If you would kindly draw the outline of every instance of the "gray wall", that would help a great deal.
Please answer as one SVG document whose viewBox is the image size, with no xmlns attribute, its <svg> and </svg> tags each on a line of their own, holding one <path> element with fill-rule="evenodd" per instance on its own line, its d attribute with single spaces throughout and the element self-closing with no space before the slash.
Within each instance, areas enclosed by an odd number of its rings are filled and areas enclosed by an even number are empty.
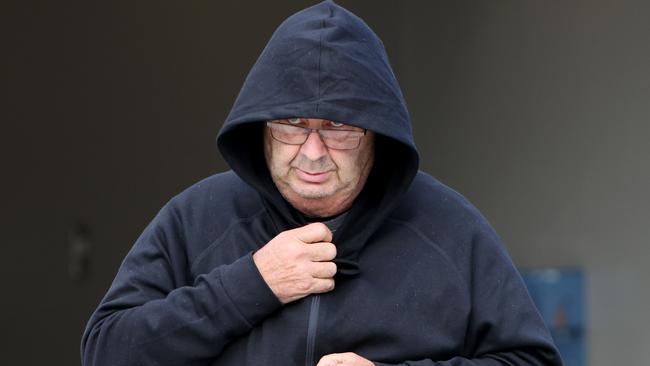
<svg viewBox="0 0 650 366">
<path fill-rule="evenodd" d="M 650 293 L 648 289 L 650 248 L 650 105 L 650 6 L 648 2 L 609 1 L 534 2 L 530 1 L 436 2 L 408 1 L 405 8 L 402 52 L 398 61 L 423 160 L 422 167 L 465 194 L 485 213 L 502 237 L 516 263 L 523 268 L 556 266 L 583 267 L 587 276 L 589 358 L 592 365 L 650 365 L 650 318 L 647 314 Z"/>
<path fill-rule="evenodd" d="M 78 364 L 78 344 L 85 322 L 110 283 L 120 261 L 149 220 L 170 197 L 198 179 L 226 168 L 214 149 L 214 135 L 228 111 L 247 72 L 279 21 L 312 1 L 255 2 L 155 1 L 114 1 L 98 4 L 81 1 L 28 1 L 3 3 L 3 61 L 9 63 L 3 80 L 2 123 L 3 209 L 1 215 L 4 243 L 0 264 L 2 299 L 0 351 L 8 363 L 66 365 Z M 360 15 L 382 36 L 407 97 L 422 158 L 422 168 L 466 194 L 491 220 L 520 267 L 583 266 L 588 274 L 591 365 L 649 365 L 649 318 L 643 315 L 649 296 L 643 281 L 648 278 L 648 192 L 648 104 L 650 55 L 645 3 L 572 1 L 559 3 L 439 1 L 435 2 L 353 1 L 339 1 Z M 68 235 L 77 220 L 88 224 L 92 246 L 90 274 L 77 282 L 68 278 Z"/>
</svg>

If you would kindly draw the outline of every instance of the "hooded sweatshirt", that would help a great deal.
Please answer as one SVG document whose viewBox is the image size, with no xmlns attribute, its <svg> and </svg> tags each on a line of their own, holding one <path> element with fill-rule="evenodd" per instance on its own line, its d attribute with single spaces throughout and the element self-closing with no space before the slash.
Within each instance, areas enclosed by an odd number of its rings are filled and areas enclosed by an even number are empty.
<svg viewBox="0 0 650 366">
<path fill-rule="evenodd" d="M 292 15 L 279 26 L 248 75 L 238 97 L 217 138 L 218 148 L 232 170 L 203 179 L 169 201 L 143 232 L 123 262 L 112 285 L 91 318 L 81 341 L 83 365 L 315 365 L 324 354 L 354 352 L 380 365 L 561 365 L 556 349 L 519 276 L 493 229 L 473 206 L 460 195 L 418 169 L 418 159 L 406 105 L 381 41 L 361 19 L 329 0 Z M 375 160 L 367 182 L 351 208 L 339 221 L 332 241 L 337 247 L 336 289 L 328 293 L 312 295 L 283 306 L 265 282 L 251 255 L 282 231 L 307 225 L 305 217 L 283 198 L 271 178 L 263 156 L 263 121 L 290 117 L 322 118 L 375 131 Z"/>
</svg>

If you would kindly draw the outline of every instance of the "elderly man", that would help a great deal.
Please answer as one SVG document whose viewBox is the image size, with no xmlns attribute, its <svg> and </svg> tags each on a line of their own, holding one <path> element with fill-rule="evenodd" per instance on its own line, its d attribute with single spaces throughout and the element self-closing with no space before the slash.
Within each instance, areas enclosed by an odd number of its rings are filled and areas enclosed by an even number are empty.
<svg viewBox="0 0 650 366">
<path fill-rule="evenodd" d="M 82 343 L 83 365 L 430 365 L 561 365 L 556 350 L 518 274 L 489 224 L 462 196 L 418 170 L 418 160 L 405 103 L 380 40 L 359 18 L 328 0 L 291 16 L 278 28 L 249 75 L 218 137 L 218 148 L 233 170 L 207 178 L 172 199 L 148 226 L 125 259 L 109 291 L 89 321 Z"/>
</svg>

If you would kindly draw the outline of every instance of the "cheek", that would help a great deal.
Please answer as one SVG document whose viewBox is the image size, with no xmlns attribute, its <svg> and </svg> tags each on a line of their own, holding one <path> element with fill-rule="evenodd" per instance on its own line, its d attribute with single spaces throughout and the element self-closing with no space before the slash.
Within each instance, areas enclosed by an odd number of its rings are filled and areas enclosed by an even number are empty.
<svg viewBox="0 0 650 366">
<path fill-rule="evenodd" d="M 341 179 L 348 182 L 356 182 L 367 176 L 374 162 L 374 150 L 373 141 L 372 141 L 366 145 L 362 145 L 360 149 L 355 152 L 355 154 L 340 157 L 337 164 L 339 168 Z"/>
<path fill-rule="evenodd" d="M 349 155 L 333 155 L 332 159 L 337 167 L 338 171 L 339 178 L 344 182 L 352 182 L 358 180 L 362 170 L 363 162 L 359 160 L 365 158 L 359 154 Z"/>
<path fill-rule="evenodd" d="M 295 152 L 290 150 L 296 150 L 289 146 L 279 146 L 276 144 L 272 144 L 269 148 L 269 156 L 267 159 L 267 163 L 270 169 L 274 175 L 279 176 L 283 176 L 287 174 L 290 168 L 290 165 L 293 160 L 295 156 Z"/>
</svg>

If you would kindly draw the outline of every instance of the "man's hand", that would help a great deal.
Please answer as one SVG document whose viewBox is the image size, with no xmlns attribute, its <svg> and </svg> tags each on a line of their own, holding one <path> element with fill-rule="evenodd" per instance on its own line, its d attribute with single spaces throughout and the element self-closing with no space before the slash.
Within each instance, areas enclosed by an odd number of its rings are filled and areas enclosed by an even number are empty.
<svg viewBox="0 0 650 366">
<path fill-rule="evenodd" d="M 337 270 L 336 264 L 332 262 L 336 255 L 336 246 L 331 243 L 332 237 L 331 231 L 323 223 L 314 223 L 296 229 L 285 231 L 279 234 L 253 255 L 254 262 L 265 281 L 280 301 L 284 304 L 300 299 L 310 294 L 327 292 L 334 289 L 334 276 Z"/>
<path fill-rule="evenodd" d="M 374 363 L 369 360 L 362 357 L 354 353 L 338 353 L 336 354 L 331 354 L 323 356 L 318 363 L 317 366 L 334 366 L 338 365 L 349 366 L 374 366 Z"/>
</svg>

